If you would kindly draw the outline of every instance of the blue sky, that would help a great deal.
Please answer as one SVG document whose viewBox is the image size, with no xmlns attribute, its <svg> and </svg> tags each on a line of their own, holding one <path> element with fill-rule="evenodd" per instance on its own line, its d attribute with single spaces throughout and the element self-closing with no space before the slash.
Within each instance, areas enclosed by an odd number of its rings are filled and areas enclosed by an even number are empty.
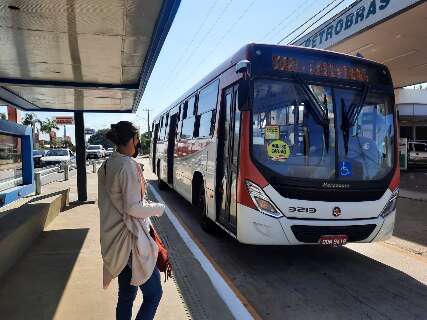
<svg viewBox="0 0 427 320">
<path fill-rule="evenodd" d="M 85 114 L 85 126 L 97 129 L 108 128 L 110 124 L 122 120 L 131 120 L 145 132 L 147 126 L 146 112 L 141 110 L 147 108 L 151 109 L 150 119 L 160 112 L 213 69 L 244 45 L 251 42 L 276 43 L 290 32 L 328 4 L 332 0 L 190 0 L 182 0 L 181 4 L 148 83 L 142 101 L 136 114 Z M 322 21 L 343 9 L 355 0 L 345 0 Z M 61 113 L 38 113 L 37 115 L 41 120 Z M 68 126 L 66 132 L 71 134 L 74 141 L 74 127 Z M 284 45 L 293 38 L 289 37 L 283 43 Z M 342 1 L 336 0 L 334 4 L 338 4 Z"/>
</svg>

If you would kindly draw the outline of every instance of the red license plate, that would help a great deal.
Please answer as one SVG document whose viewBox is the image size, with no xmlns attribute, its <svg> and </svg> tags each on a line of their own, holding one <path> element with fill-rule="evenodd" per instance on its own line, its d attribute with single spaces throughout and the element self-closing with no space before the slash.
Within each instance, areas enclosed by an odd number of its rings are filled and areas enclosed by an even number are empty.
<svg viewBox="0 0 427 320">
<path fill-rule="evenodd" d="M 341 246 L 346 244 L 348 239 L 348 236 L 346 235 L 326 235 L 320 237 L 319 242 L 322 245 L 330 246 L 335 247 Z"/>
</svg>

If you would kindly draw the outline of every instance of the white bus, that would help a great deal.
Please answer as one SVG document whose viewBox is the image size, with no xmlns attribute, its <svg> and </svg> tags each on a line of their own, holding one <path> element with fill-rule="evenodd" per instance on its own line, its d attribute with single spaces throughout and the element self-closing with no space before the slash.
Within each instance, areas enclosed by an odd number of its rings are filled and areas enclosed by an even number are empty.
<svg viewBox="0 0 427 320">
<path fill-rule="evenodd" d="M 392 235 L 396 212 L 396 202 L 400 177 L 397 152 L 397 130 L 392 81 L 388 69 L 383 65 L 357 57 L 320 50 L 286 46 L 250 44 L 240 50 L 154 119 L 151 149 L 151 163 L 161 189 L 168 185 L 199 209 L 202 228 L 209 230 L 216 224 L 242 243 L 265 245 L 287 245 L 310 244 L 342 245 L 348 242 L 370 242 L 388 239 Z"/>
</svg>

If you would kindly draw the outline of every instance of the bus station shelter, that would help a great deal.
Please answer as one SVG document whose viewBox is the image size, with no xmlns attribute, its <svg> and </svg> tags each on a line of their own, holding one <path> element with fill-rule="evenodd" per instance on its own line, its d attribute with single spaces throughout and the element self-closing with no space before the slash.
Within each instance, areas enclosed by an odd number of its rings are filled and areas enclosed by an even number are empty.
<svg viewBox="0 0 427 320">
<path fill-rule="evenodd" d="M 84 120 L 83 116 L 85 112 L 136 112 L 153 68 L 179 6 L 181 0 L 109 0 L 97 1 L 75 0 L 33 0 L 31 1 L 9 1 L 0 5 L 0 36 L 1 40 L 0 71 L 0 99 L 8 104 L 25 111 L 37 112 L 42 111 L 73 112 L 75 119 L 75 135 L 77 154 L 77 168 L 78 201 L 87 201 Z"/>
</svg>

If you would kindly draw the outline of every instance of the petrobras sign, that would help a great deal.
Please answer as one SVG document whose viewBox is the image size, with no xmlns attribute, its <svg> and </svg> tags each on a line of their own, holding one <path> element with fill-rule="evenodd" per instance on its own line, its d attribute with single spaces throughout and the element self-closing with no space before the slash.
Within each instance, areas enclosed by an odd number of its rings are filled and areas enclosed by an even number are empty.
<svg viewBox="0 0 427 320">
<path fill-rule="evenodd" d="M 332 47 L 341 41 L 380 21 L 409 7 L 418 3 L 422 3 L 424 0 L 361 0 L 354 3 L 337 15 L 322 25 L 301 38 L 292 43 L 292 45 L 326 49 Z"/>
<path fill-rule="evenodd" d="M 57 116 L 54 118 L 54 122 L 59 125 L 73 125 L 74 123 L 74 118 L 71 116 Z"/>
</svg>

